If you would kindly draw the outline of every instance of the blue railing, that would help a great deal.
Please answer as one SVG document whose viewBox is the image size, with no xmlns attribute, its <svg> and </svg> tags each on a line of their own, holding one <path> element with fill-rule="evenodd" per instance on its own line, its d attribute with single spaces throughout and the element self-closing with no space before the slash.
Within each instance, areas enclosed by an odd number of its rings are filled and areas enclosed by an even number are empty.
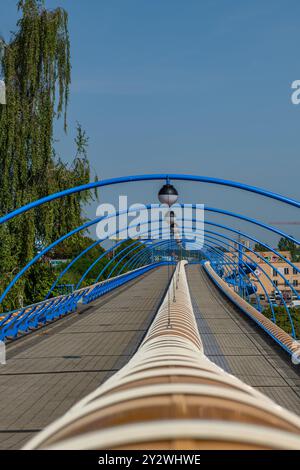
<svg viewBox="0 0 300 470">
<path fill-rule="evenodd" d="M 36 304 L 32 305 L 10 312 L 0 315 L 0 340 L 2 341 L 15 339 L 28 333 L 44 325 L 59 319 L 77 310 L 78 304 L 87 304 L 95 300 L 109 292 L 138 277 L 158 267 L 167 264 L 164 262 L 159 262 L 128 272 L 124 274 L 78 290 L 69 295 L 65 295 L 46 300 Z"/>
</svg>

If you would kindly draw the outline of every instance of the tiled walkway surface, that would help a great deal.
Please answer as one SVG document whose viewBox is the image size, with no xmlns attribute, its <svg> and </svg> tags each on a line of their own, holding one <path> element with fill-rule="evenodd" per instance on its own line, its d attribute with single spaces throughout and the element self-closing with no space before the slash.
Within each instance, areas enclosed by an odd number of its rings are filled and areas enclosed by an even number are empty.
<svg viewBox="0 0 300 470">
<path fill-rule="evenodd" d="M 167 268 L 163 267 L 135 280 L 64 319 L 46 327 L 8 346 L 8 360 L 6 366 L 0 366 L 0 449 L 18 449 L 34 434 L 68 410 L 75 402 L 95 389 L 102 382 L 126 363 L 138 347 L 158 308 L 167 285 Z M 300 414 L 300 366 L 293 366 L 288 356 L 262 331 L 241 313 L 219 292 L 199 266 L 193 265 L 187 268 L 188 280 L 196 317 L 206 354 L 221 367 L 270 396 L 281 405 Z"/>
<path fill-rule="evenodd" d="M 279 404 L 295 412 L 300 415 L 300 365 L 294 366 L 289 357 L 271 338 L 242 313 L 237 310 L 226 297 L 221 294 L 208 278 L 203 269 L 195 265 L 187 266 L 188 280 L 194 308 L 206 355 L 214 362 L 227 371 L 237 376 L 245 382 L 257 388 Z"/>
<path fill-rule="evenodd" d="M 64 413 L 77 401 L 92 391 L 111 374 L 123 366 L 135 351 L 148 328 L 158 308 L 167 284 L 167 267 L 162 267 L 114 291 L 79 311 L 8 346 L 7 366 L 0 366 L 0 449 L 19 449 L 35 433 Z"/>
</svg>

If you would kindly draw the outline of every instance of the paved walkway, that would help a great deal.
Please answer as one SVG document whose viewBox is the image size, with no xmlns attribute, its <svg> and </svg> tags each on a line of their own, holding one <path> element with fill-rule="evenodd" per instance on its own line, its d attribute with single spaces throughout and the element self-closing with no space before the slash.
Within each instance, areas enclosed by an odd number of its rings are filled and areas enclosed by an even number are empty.
<svg viewBox="0 0 300 470">
<path fill-rule="evenodd" d="M 23 338 L 8 346 L 7 366 L 0 366 L 0 449 L 19 449 L 31 436 L 62 415 L 76 402 L 98 387 L 105 379 L 123 366 L 135 352 L 150 324 L 158 308 L 167 285 L 167 267 L 162 267 L 143 276 L 108 294 L 94 303 L 84 307 L 80 311 Z"/>
<path fill-rule="evenodd" d="M 191 295 L 199 329 L 204 345 L 204 349 L 207 356 L 225 370 L 235 375 L 245 382 L 257 388 L 270 397 L 279 404 L 295 412 L 300 415 L 300 366 L 293 366 L 289 356 L 264 332 L 243 314 L 238 311 L 226 297 L 221 294 L 208 278 L 204 270 L 198 266 L 193 265 L 186 267 Z"/>
<path fill-rule="evenodd" d="M 90 305 L 82 307 L 80 311 L 23 338 L 8 346 L 8 361 L 6 366 L 0 366 L 0 449 L 19 449 L 32 435 L 63 414 L 77 401 L 95 389 L 109 376 L 121 368 L 135 352 L 150 324 L 159 306 L 167 285 L 167 267 L 162 267 L 112 292 Z M 187 268 L 188 280 L 198 325 L 207 356 L 226 370 L 270 396 L 281 405 L 300 414 L 300 367 L 293 366 L 289 358 L 276 343 L 241 313 L 219 292 L 199 266 L 193 265 Z"/>
</svg>

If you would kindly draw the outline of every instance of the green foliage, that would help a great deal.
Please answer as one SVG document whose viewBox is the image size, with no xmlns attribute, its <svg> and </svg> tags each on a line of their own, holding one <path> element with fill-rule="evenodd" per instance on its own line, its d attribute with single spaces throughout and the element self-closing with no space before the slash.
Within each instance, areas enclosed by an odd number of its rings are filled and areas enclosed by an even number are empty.
<svg viewBox="0 0 300 470">
<path fill-rule="evenodd" d="M 114 268 L 118 264 L 118 268 L 113 274 L 114 276 L 119 274 L 122 268 L 130 258 L 144 248 L 143 244 L 139 243 L 137 244 L 135 249 L 127 256 L 125 256 L 127 252 L 120 254 L 121 250 L 128 246 L 129 247 L 136 242 L 131 241 L 124 241 L 114 252 L 116 259 L 112 261 L 112 250 L 109 255 L 102 258 L 88 274 L 81 285 L 83 287 L 93 284 L 104 267 L 109 264 L 103 275 L 99 279 L 99 281 L 106 279 L 109 274 Z M 65 274 L 61 280 L 61 284 L 71 284 L 76 285 L 83 275 L 95 260 L 99 258 L 102 253 L 103 255 L 104 249 L 99 245 L 98 245 L 90 250 L 73 265 L 69 271 Z M 77 241 L 76 246 L 72 243 L 64 244 L 56 254 L 67 256 L 68 255 L 72 259 L 79 253 L 92 244 L 95 241 L 86 236 Z M 126 273 L 127 269 L 126 267 L 122 273 Z M 124 255 L 124 259 L 119 263 Z M 128 247 L 128 252 L 131 250 Z"/>
<path fill-rule="evenodd" d="M 291 252 L 295 250 L 296 246 L 296 245 L 294 242 L 287 238 L 281 237 L 278 243 L 278 249 L 282 251 L 291 251 Z"/>
<path fill-rule="evenodd" d="M 255 243 L 254 247 L 254 251 L 259 252 L 263 252 L 267 250 L 265 246 L 260 243 Z"/>
<path fill-rule="evenodd" d="M 3 57 L 1 61 L 6 87 L 7 104 L 0 107 L 0 214 L 5 214 L 29 202 L 55 192 L 90 182 L 90 168 L 87 156 L 88 137 L 80 125 L 77 125 L 76 154 L 72 163 L 68 165 L 57 156 L 54 149 L 53 126 L 55 119 L 63 116 L 65 131 L 67 127 L 67 109 L 71 78 L 70 45 L 68 29 L 68 14 L 62 9 L 46 10 L 43 0 L 20 0 L 17 5 L 22 14 L 10 42 L 1 47 Z M 52 202 L 13 220 L 0 229 L 0 292 L 13 277 L 18 269 L 34 256 L 37 241 L 45 246 L 82 223 L 82 205 L 90 201 L 91 193 L 73 194 L 66 198 Z M 28 292 L 34 288 L 31 276 L 35 276 L 35 271 L 31 270 L 10 296 L 2 307 L 9 309 L 18 306 L 18 297 L 33 298 Z"/>
<path fill-rule="evenodd" d="M 55 271 L 48 262 L 42 260 L 31 267 L 30 275 L 27 280 L 24 287 L 24 305 L 29 305 L 43 300 L 51 287 L 54 281 L 55 277 Z"/>
<path fill-rule="evenodd" d="M 289 251 L 291 254 L 291 259 L 293 262 L 297 262 L 299 259 L 300 255 L 300 251 L 299 247 L 296 243 L 292 241 L 287 238 L 281 237 L 278 243 L 278 249 L 281 251 Z"/>
<path fill-rule="evenodd" d="M 63 277 L 60 282 L 62 284 L 71 284 L 76 285 L 82 276 L 95 259 L 97 259 L 105 250 L 99 245 L 98 245 L 90 250 L 74 264 L 71 268 Z M 53 254 L 54 258 L 63 259 L 73 259 L 85 249 L 93 244 L 96 241 L 87 236 L 79 236 L 81 235 L 71 238 L 62 244 L 59 245 Z M 82 286 L 88 285 L 92 284 L 94 278 L 98 275 L 101 264 L 99 263 L 89 274 L 86 278 Z M 105 258 L 103 262 L 106 263 L 109 261 Z M 57 273 L 63 269 L 60 267 L 57 272 Z"/>
<path fill-rule="evenodd" d="M 276 324 L 290 335 L 292 332 L 291 324 L 286 310 L 284 306 L 275 306 L 274 311 L 276 319 Z M 300 338 L 300 308 L 289 308 L 290 313 L 293 320 L 296 334 L 296 338 Z M 264 309 L 263 313 L 267 318 L 272 319 L 272 311 L 269 305 Z"/>
<path fill-rule="evenodd" d="M 118 256 L 117 261 L 117 262 L 123 258 L 124 256 L 124 259 L 120 265 L 121 266 L 125 264 L 131 258 L 140 251 L 144 249 L 145 245 L 140 242 L 137 242 L 137 240 L 125 240 L 115 251 L 116 256 L 118 254 L 127 247 L 128 247 L 126 251 Z M 132 245 L 132 248 L 129 247 Z"/>
</svg>

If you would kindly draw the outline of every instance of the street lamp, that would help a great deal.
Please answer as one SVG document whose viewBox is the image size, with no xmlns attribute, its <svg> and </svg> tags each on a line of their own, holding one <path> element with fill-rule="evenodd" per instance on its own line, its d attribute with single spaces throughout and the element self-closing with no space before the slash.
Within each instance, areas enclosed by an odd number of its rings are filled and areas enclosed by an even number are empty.
<svg viewBox="0 0 300 470">
<path fill-rule="evenodd" d="M 174 186 L 172 185 L 169 182 L 163 186 L 160 190 L 158 194 L 158 198 L 161 204 L 165 204 L 169 206 L 170 207 L 177 202 L 178 198 L 178 193 Z"/>
</svg>

